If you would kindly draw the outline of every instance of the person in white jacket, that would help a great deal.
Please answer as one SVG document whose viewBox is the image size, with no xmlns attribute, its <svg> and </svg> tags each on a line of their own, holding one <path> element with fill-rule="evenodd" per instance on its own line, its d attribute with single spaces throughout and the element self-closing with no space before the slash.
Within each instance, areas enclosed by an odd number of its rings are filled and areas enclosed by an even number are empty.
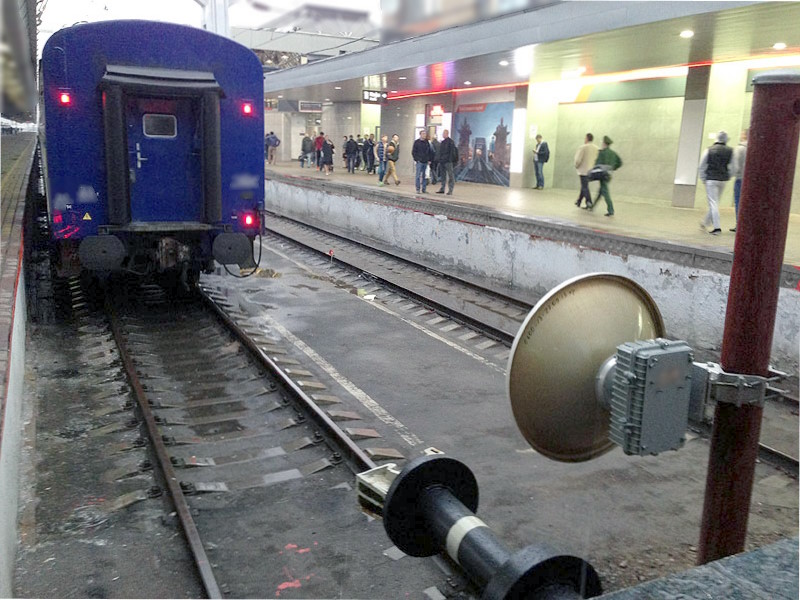
<svg viewBox="0 0 800 600">
<path fill-rule="evenodd" d="M 747 150 L 748 130 L 746 129 L 741 132 L 739 144 L 733 151 L 733 165 L 731 170 L 731 174 L 734 179 L 734 201 L 736 221 L 738 224 L 738 213 L 744 170 Z M 735 232 L 737 227 L 735 226 L 729 230 Z"/>
<path fill-rule="evenodd" d="M 593 206 L 589 189 L 589 178 L 588 173 L 594 166 L 599 152 L 599 148 L 593 144 L 593 134 L 587 133 L 585 137 L 585 143 L 579 147 L 575 155 L 574 161 L 575 167 L 580 179 L 581 189 L 577 200 L 575 203 L 579 208 L 583 199 L 586 201 L 586 208 L 591 209 Z"/>
<path fill-rule="evenodd" d="M 733 150 L 726 145 L 729 138 L 725 131 L 720 131 L 716 137 L 716 142 L 706 150 L 702 157 L 699 169 L 699 178 L 705 184 L 708 204 L 708 211 L 700 225 L 701 229 L 713 235 L 721 234 L 718 203 L 726 182 L 730 177 L 730 171 L 732 160 Z M 706 230 L 709 225 L 714 226 L 711 231 Z"/>
</svg>

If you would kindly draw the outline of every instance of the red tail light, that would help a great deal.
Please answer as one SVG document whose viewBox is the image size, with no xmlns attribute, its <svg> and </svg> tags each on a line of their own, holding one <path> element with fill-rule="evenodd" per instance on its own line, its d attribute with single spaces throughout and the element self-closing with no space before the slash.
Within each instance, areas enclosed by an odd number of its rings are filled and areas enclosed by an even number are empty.
<svg viewBox="0 0 800 600">
<path fill-rule="evenodd" d="M 253 112 L 253 107 L 252 103 L 248 102 L 244 102 L 242 106 L 242 110 L 243 114 L 247 115 L 251 115 Z"/>
<path fill-rule="evenodd" d="M 53 223 L 56 224 L 61 224 L 63 221 L 63 217 L 62 213 L 58 212 L 55 212 L 53 216 Z"/>
<path fill-rule="evenodd" d="M 59 94 L 59 100 L 60 104 L 65 105 L 67 105 L 71 104 L 71 96 L 68 92 L 63 92 Z"/>
<path fill-rule="evenodd" d="M 252 214 L 246 214 L 244 217 L 244 224 L 249 227 L 254 225 L 256 221 L 255 216 Z"/>
</svg>

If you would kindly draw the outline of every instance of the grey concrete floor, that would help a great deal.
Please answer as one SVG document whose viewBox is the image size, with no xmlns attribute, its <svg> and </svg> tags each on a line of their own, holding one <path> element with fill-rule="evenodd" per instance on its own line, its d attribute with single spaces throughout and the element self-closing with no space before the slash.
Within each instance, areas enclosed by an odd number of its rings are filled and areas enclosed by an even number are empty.
<svg viewBox="0 0 800 600">
<path fill-rule="evenodd" d="M 474 471 L 481 487 L 481 505 L 478 512 L 513 549 L 541 541 L 590 560 L 601 573 L 607 590 L 613 590 L 691 567 L 694 563 L 703 498 L 708 449 L 707 441 L 693 437 L 681 451 L 645 458 L 626 457 L 619 449 L 591 462 L 576 464 L 554 463 L 529 448 L 516 429 L 505 393 L 504 362 L 476 360 L 474 355 L 457 344 L 442 342 L 433 330 L 408 325 L 400 312 L 389 304 L 378 306 L 326 281 L 323 267 L 311 273 L 271 252 L 265 252 L 264 264 L 271 269 L 269 276 L 240 281 L 229 277 L 210 277 L 214 283 L 236 289 L 244 305 L 261 305 L 263 311 L 336 368 L 339 374 L 365 392 L 423 441 L 405 449 L 409 457 L 418 454 L 424 446 L 434 446 L 467 463 Z M 758 465 L 747 545 L 754 547 L 798 533 L 798 483 L 765 465 Z M 403 558 L 399 568 L 413 568 L 414 558 Z"/>
</svg>

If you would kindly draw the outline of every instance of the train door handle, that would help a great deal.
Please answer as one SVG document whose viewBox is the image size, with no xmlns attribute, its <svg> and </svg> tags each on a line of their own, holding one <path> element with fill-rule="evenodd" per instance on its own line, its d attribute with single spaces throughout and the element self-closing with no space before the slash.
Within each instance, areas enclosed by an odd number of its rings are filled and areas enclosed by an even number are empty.
<svg viewBox="0 0 800 600">
<path fill-rule="evenodd" d="M 141 150 L 140 143 L 136 143 L 136 152 L 137 168 L 141 170 L 142 162 L 149 160 L 148 159 L 148 158 L 141 155 Z"/>
</svg>

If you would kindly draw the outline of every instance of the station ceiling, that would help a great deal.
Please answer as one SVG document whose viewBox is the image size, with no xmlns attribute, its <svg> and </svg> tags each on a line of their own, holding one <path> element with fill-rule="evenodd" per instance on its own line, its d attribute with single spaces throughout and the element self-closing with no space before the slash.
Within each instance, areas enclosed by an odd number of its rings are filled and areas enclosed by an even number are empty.
<svg viewBox="0 0 800 600">
<path fill-rule="evenodd" d="M 429 91 L 439 91 L 528 82 L 531 72 L 537 81 L 557 80 L 564 77 L 622 72 L 638 69 L 709 62 L 719 62 L 785 54 L 800 54 L 800 2 L 786 3 L 761 3 L 617 29 L 510 50 L 486 53 L 450 61 L 427 64 L 337 81 L 267 91 L 267 97 L 282 96 L 286 99 L 317 101 L 360 101 L 362 89 L 378 89 L 388 91 L 390 96 Z M 683 39 L 679 34 L 685 30 L 694 31 L 694 37 Z M 772 48 L 778 42 L 786 43 L 786 48 L 779 51 Z"/>
</svg>

